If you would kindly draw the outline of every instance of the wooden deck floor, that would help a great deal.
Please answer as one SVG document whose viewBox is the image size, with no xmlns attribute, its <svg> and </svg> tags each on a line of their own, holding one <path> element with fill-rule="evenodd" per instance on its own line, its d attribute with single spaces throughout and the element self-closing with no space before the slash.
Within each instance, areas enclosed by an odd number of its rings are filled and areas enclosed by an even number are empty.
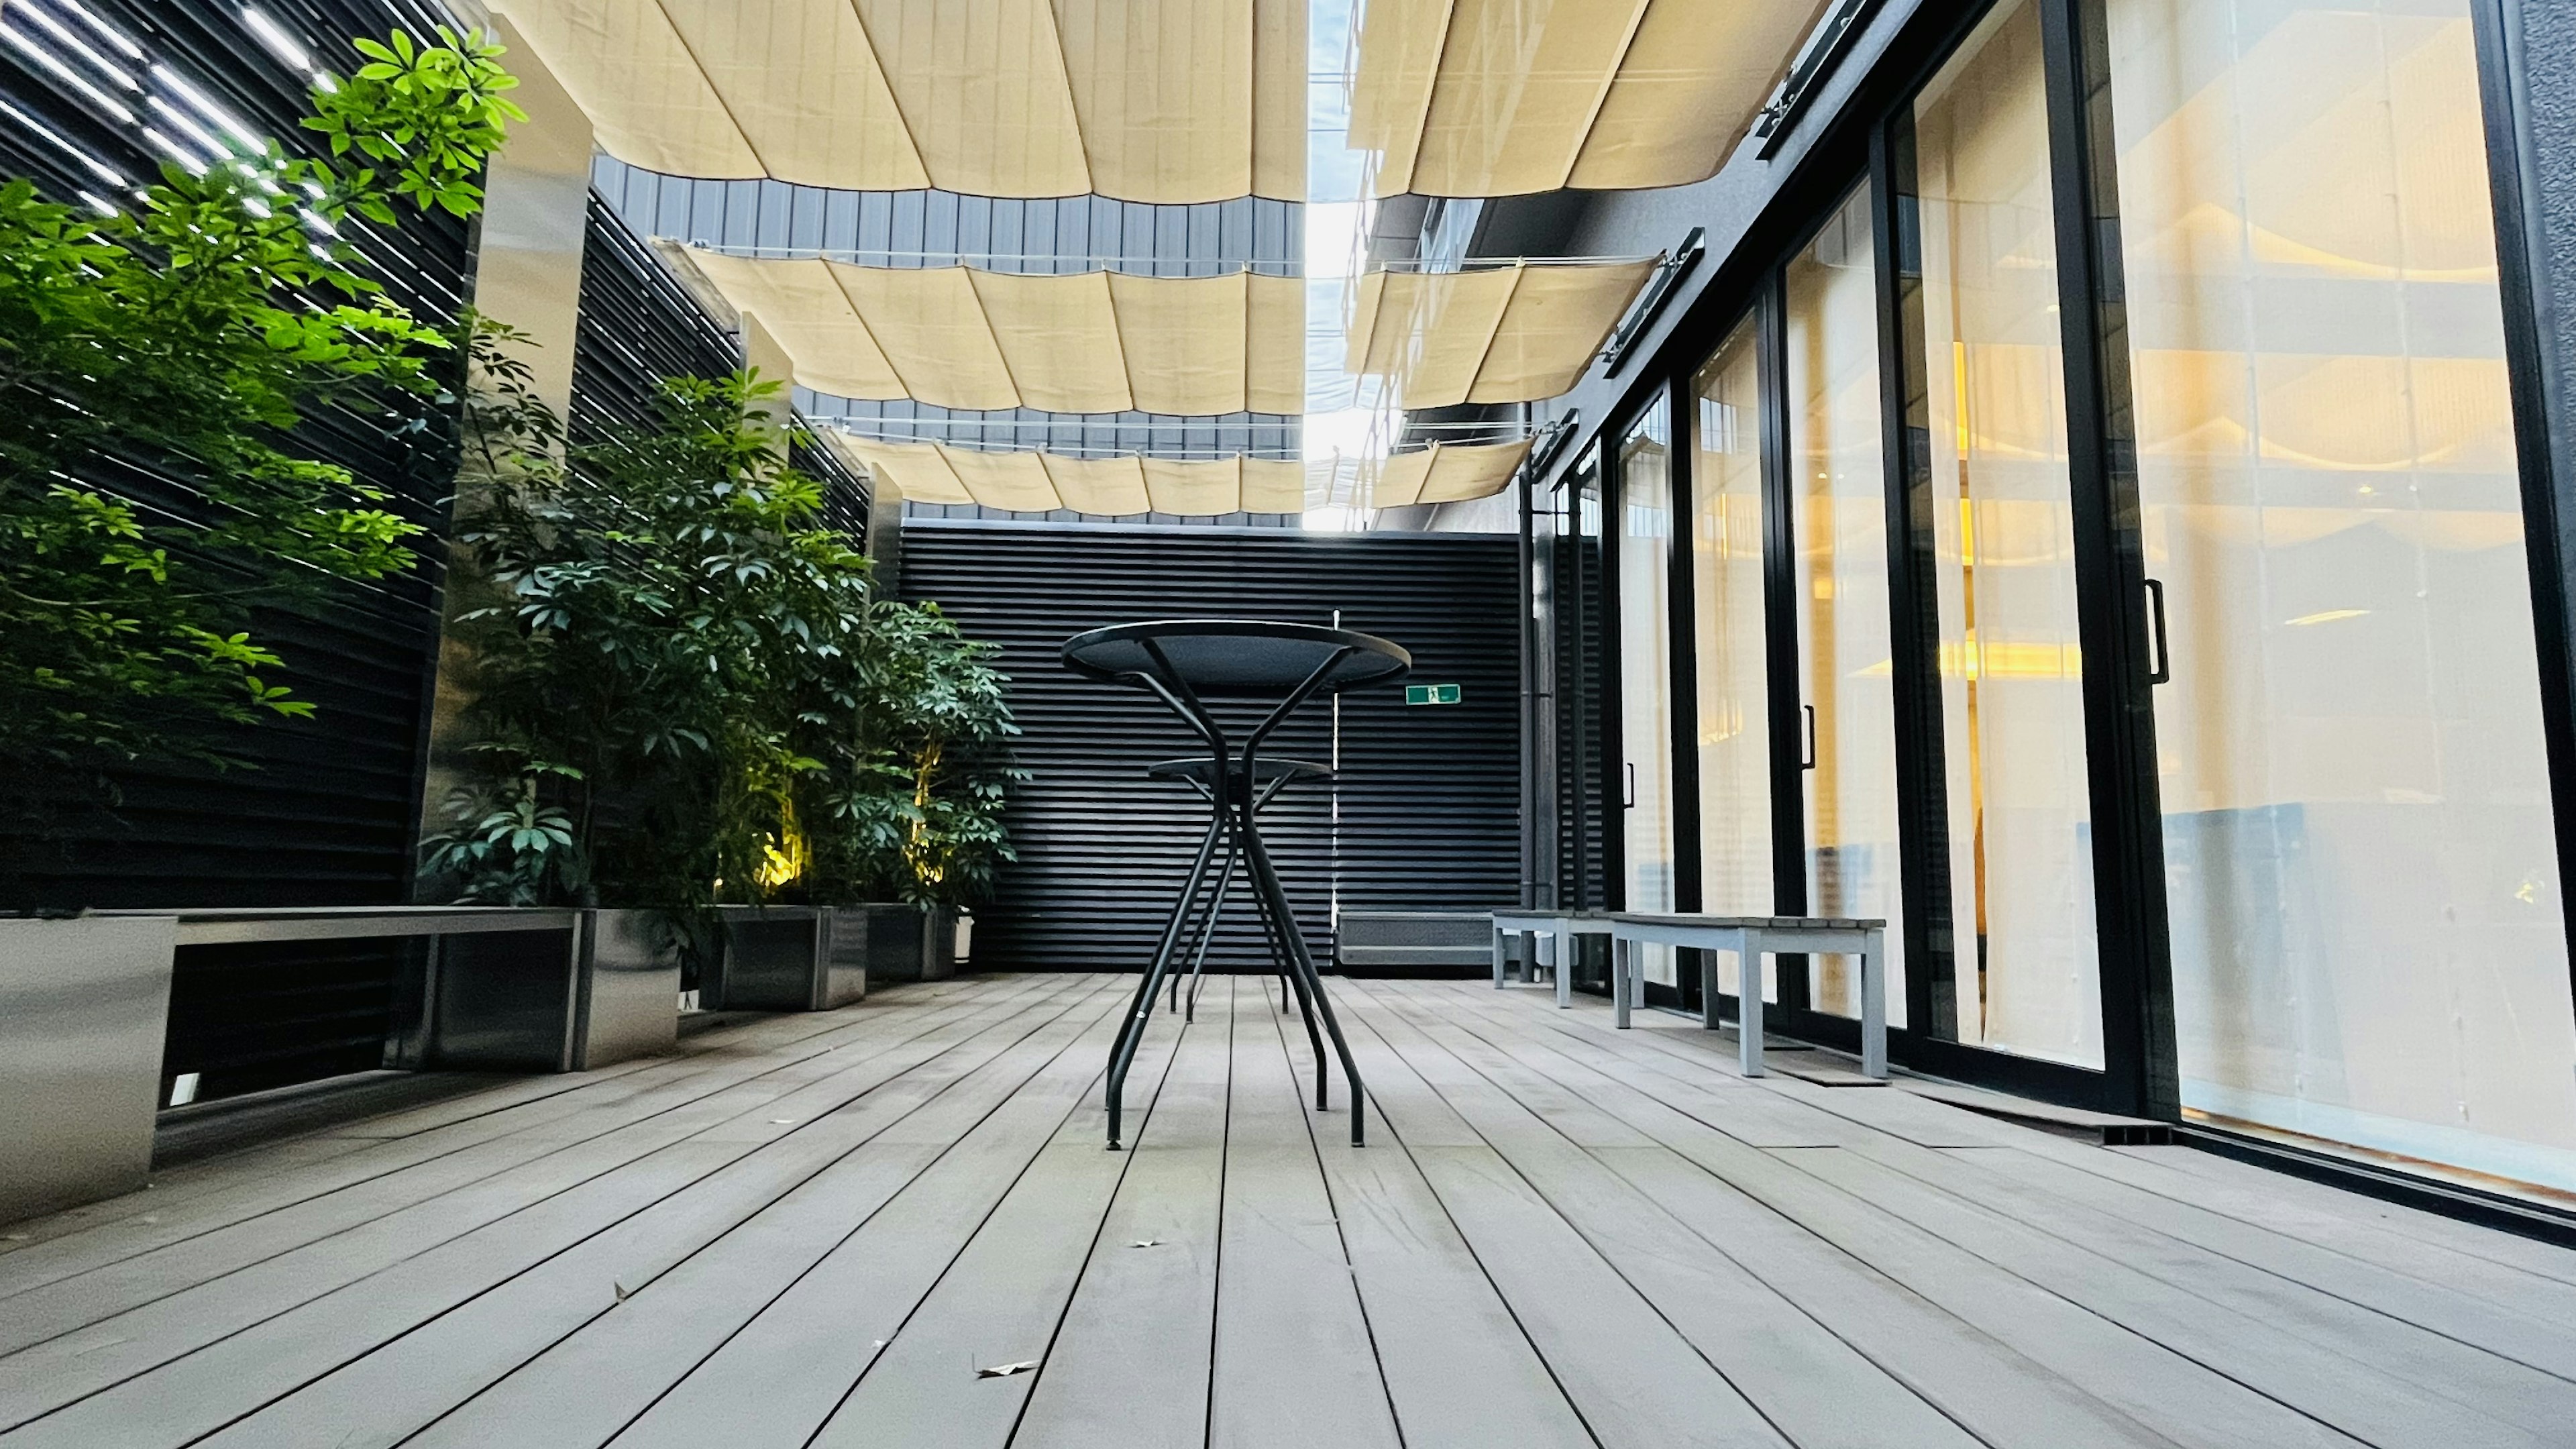
<svg viewBox="0 0 2576 1449">
<path fill-rule="evenodd" d="M 2576 1254 L 2354 1197 L 2181 1148 L 2108 1149 L 1983 1118 L 1904 1092 L 1735 1076 L 1722 1038 L 1654 1013 L 1619 1034 L 1597 1000 L 1559 1013 L 1538 993 L 1420 982 L 1333 985 L 1381 1115 L 1355 1152 L 1343 1114 L 1306 1111 L 1307 1043 L 1258 978 L 1211 981 L 1195 1028 L 1160 1015 L 1129 1087 L 1136 1151 L 1103 1152 L 1097 1076 L 1127 980 L 1023 975 L 902 989 L 840 1013 L 767 1019 L 689 1039 L 682 1054 L 581 1076 L 525 1080 L 167 1172 L 150 1192 L 0 1231 L 0 1447 L 687 1446 L 1629 1446 L 2527 1446 L 2576 1444 Z"/>
</svg>

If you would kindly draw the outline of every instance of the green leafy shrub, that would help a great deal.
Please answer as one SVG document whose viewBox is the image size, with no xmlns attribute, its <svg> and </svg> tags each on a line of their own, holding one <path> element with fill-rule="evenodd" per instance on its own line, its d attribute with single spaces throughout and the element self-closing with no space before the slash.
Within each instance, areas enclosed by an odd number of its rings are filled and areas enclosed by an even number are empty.
<svg viewBox="0 0 2576 1449">
<path fill-rule="evenodd" d="M 376 580 L 411 568 L 416 527 L 386 507 L 385 491 L 304 449 L 295 429 L 323 409 L 416 420 L 418 409 L 388 411 L 388 393 L 437 398 L 454 370 L 450 340 L 390 301 L 344 233 L 432 208 L 463 217 L 480 208 L 476 177 L 517 111 L 496 45 L 441 29 L 438 44 L 356 42 L 369 60 L 334 90 L 316 93 L 305 126 L 327 138 L 330 160 L 289 157 L 280 146 L 198 172 L 171 165 L 122 212 L 104 215 L 43 200 L 23 178 L 0 186 L 0 640 L 0 814 L 0 831 L 27 832 L 46 808 L 97 796 L 104 770 L 135 761 L 240 762 L 231 727 L 311 715 L 279 678 L 286 664 L 252 632 L 256 607 L 311 605 L 333 580 Z M 117 480 L 132 465 L 164 472 L 200 497 L 202 521 L 176 519 L 119 491 Z"/>
<path fill-rule="evenodd" d="M 1005 699 L 1006 678 L 991 666 L 994 646 L 965 638 L 936 605 L 881 601 L 874 607 L 857 674 L 861 708 L 818 749 L 830 762 L 814 779 L 816 890 L 839 900 L 901 900 L 924 906 L 967 907 L 989 894 L 998 864 L 1015 858 L 1001 817 L 1011 787 L 1028 777 L 1012 763 L 1010 741 L 1019 734 Z"/>
<path fill-rule="evenodd" d="M 534 888 L 545 899 L 700 911 L 718 902 L 898 900 L 960 906 L 990 888 L 994 864 L 1010 855 L 1000 815 L 1013 780 L 1007 741 L 1015 732 L 988 646 L 965 639 L 935 608 L 872 598 L 867 560 L 822 521 L 820 484 L 787 463 L 793 437 L 770 403 L 780 388 L 751 376 L 666 380 L 659 417 L 648 427 L 602 423 L 598 437 L 572 444 L 503 346 L 513 335 L 486 322 L 478 328 L 459 504 L 461 555 L 453 572 L 468 735 L 485 781 L 457 801 L 450 829 L 430 838 L 426 859 L 459 900 Z M 540 798 L 564 813 L 568 843 L 518 823 Z"/>
</svg>

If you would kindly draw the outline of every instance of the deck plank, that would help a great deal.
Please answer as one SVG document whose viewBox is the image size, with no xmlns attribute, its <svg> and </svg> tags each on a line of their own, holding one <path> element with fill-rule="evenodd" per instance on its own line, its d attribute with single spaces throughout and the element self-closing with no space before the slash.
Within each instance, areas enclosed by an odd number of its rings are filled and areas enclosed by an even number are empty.
<svg viewBox="0 0 2576 1449">
<path fill-rule="evenodd" d="M 1894 1443 L 1967 1449 L 1977 1442 L 1965 1430 L 1611 1169 L 1597 1154 L 1654 1154 L 1668 1151 L 1622 1122 L 1623 1139 L 1588 1146 L 1584 1136 L 1605 1136 L 1589 1119 L 1618 1120 L 1586 1102 L 1574 1131 L 1559 1121 L 1578 1096 L 1457 1028 L 1411 993 L 1388 993 L 1418 1008 L 1396 1012 L 1421 1037 L 1485 1080 L 1451 1094 L 1487 1138 L 1781 1435 L 1804 1449 L 1872 1449 Z"/>
<path fill-rule="evenodd" d="M 1193 1030 L 1157 1012 L 1130 1085 L 1131 1151 L 1101 1152 L 1100 1066 L 1132 976 L 969 979 L 699 1034 L 672 1056 L 580 1078 L 504 1079 L 445 1100 L 201 1160 L 92 1215 L 55 1215 L 0 1258 L 2 1449 L 538 1449 L 939 1443 L 962 1448 L 1324 1444 L 1438 1449 L 1743 1444 L 1773 1449 L 2517 1446 L 2564 1443 L 2576 1415 L 2576 1255 L 2179 1148 L 2106 1149 L 1895 1092 L 1855 1092 L 1736 1072 L 1725 1036 L 1655 1013 L 1618 1032 L 1607 1008 L 1437 981 L 1331 982 L 1370 1093 L 1370 1146 L 1347 1146 L 1349 1104 L 1311 1111 L 1312 1050 L 1265 976 L 1212 982 Z M 1018 1360 L 1036 1371 L 985 1380 L 975 1369 Z"/>
<path fill-rule="evenodd" d="M 1340 1449 L 1393 1449 L 1400 1441 L 1368 1323 L 1306 1118 L 1312 1076 L 1294 1072 L 1281 1040 L 1291 1027 L 1285 1015 L 1241 1011 L 1232 1017 L 1232 1087 L 1229 1105 L 1215 1326 L 1206 1443 L 1214 1449 L 1333 1445 Z M 1337 1094 L 1339 1108 L 1323 1117 L 1324 1131 L 1348 1134 L 1347 1114 L 1359 1105 Z"/>
<path fill-rule="evenodd" d="M 765 1307 L 612 1441 L 620 1449 L 698 1449 L 718 1444 L 741 1449 L 804 1445 L 860 1381 L 1020 1177 L 1097 1088 L 1127 983 L 1117 983 L 1116 1002 L 1077 1041 L 1000 1108 L 963 1136 L 940 1141 L 941 1124 L 898 1125 L 887 1140 L 920 1140 L 946 1149 L 913 1181 Z M 1131 1089 L 1142 1102 L 1170 1059 L 1175 1034 L 1159 1025 L 1140 1049 Z"/>
<path fill-rule="evenodd" d="M 1503 1443 L 1522 1449 L 1578 1449 L 1595 1441 L 1413 1158 L 1413 1140 L 1398 1123 L 1433 1122 L 1435 1138 L 1449 1122 L 1462 1137 L 1468 1130 L 1442 1103 L 1439 1114 L 1408 1110 L 1401 1119 L 1383 1110 L 1392 1097 L 1379 1086 L 1411 1075 L 1372 1035 L 1362 1033 L 1352 1042 L 1373 1100 L 1369 1146 L 1354 1149 L 1336 1125 L 1308 1120 L 1374 1335 L 1381 1371 L 1408 1449 L 1484 1449 Z M 1297 1030 L 1282 1033 L 1297 1081 L 1312 1079 L 1311 1046 Z M 1403 1097 L 1413 1106 L 1432 1095 L 1416 1083 Z"/>
<path fill-rule="evenodd" d="M 383 1132 L 374 1124 L 349 1124 L 351 1149 L 312 1156 L 317 1138 L 302 1138 L 201 1164 L 184 1183 L 156 1175 L 154 1188 L 95 1206 L 134 1206 L 138 1211 L 94 1222 L 85 1208 L 11 1227 L 38 1240 L 0 1257 L 0 1301 L 34 1288 L 421 1167 L 504 1138 L 559 1139 L 568 1122 L 613 1123 L 675 1108 L 765 1071 L 775 1071 L 855 1040 L 884 1033 L 918 1009 L 879 1010 L 862 1017 L 800 1017 L 762 1023 L 688 1040 L 678 1055 L 637 1060 L 599 1073 L 536 1077 L 495 1087 L 505 1105 L 476 1112 L 469 1097 L 393 1115 L 444 1114 L 416 1131 Z M 941 1020 L 982 1008 L 968 996 L 941 1012 Z M 79 1225 L 47 1238 L 47 1228 L 75 1222 Z"/>
<path fill-rule="evenodd" d="M 1841 1192 L 1793 1165 L 1804 1158 L 1845 1148 L 1758 1150 L 1724 1133 L 1722 1116 L 1706 1120 L 1592 1068 L 1595 1060 L 1615 1060 L 1616 1040 L 1592 1044 L 1530 1023 L 1520 1041 L 1550 1073 L 1577 1086 L 1697 1167 L 1817 1240 L 1970 1328 L 1973 1335 L 1940 1336 L 1940 1321 L 1914 1318 L 1925 1334 L 1877 1333 L 1866 1315 L 1838 1321 L 1840 1331 L 1894 1365 L 1995 1443 L 2065 1443 L 2047 1432 L 2047 1416 L 2059 1405 L 2106 1443 L 2133 1442 L 2121 1419 L 2171 1443 L 2220 1449 L 2350 1446 L 2355 1440 L 1926 1232 L 1879 1202 Z M 1519 1013 L 1470 1007 L 1498 1032 L 1511 1033 L 1527 1019 Z M 2016 1370 L 2016 1360 L 2039 1366 L 2038 1374 Z M 2086 1411 L 2088 1398 L 2110 1411 Z M 1988 1341 L 2006 1353 L 1982 1352 Z"/>
<path fill-rule="evenodd" d="M 0 1319 L 0 1357 L 337 1235 L 352 1232 L 477 1185 L 508 1181 L 512 1171 L 654 1115 L 649 1099 L 588 1109 L 540 1129 L 535 1125 L 206 1231 L 65 1277 L 11 1297 Z M 759 1080 L 775 1085 L 797 1081 L 809 1067 L 839 1071 L 927 1039 L 948 1024 L 995 1020 L 1023 998 L 1012 997 L 985 1007 L 964 1006 L 816 1038 L 831 1043 L 824 1053 L 772 1063 L 768 1071 L 750 1072 L 757 1057 L 730 1071 L 695 1079 L 706 1096 L 679 1106 L 695 1106 L 723 1090 Z M 474 1225 L 469 1217 L 443 1209 L 413 1214 L 458 1233 Z M 401 1239 L 415 1249 L 422 1240 L 406 1232 Z"/>
<path fill-rule="evenodd" d="M 68 1405 L 18 1432 L 31 1445 L 153 1444 L 205 1434 L 375 1347 L 691 1187 L 886 1080 L 894 1064 L 872 1061 L 823 1079 L 801 1094 L 747 1085 L 556 1155 L 490 1193 L 505 1210 L 486 1218 L 482 1205 L 452 1207 L 480 1225 L 385 1263 L 381 1257 L 423 1226 L 407 1214 L 434 1215 L 440 1204 L 424 1205 L 278 1260 L 279 1273 L 250 1269 L 0 1362 L 0 1409 L 51 1399 Z M 128 1320 L 149 1317 L 151 1333 L 120 1339 Z M 796 1119 L 773 1125 L 771 1113 Z"/>
<path fill-rule="evenodd" d="M 1604 1445 L 1748 1445 L 1776 1449 L 1786 1441 L 1495 1147 L 1481 1138 L 1477 1146 L 1418 1148 L 1413 1155 L 1452 1219 L 1482 1260 L 1591 1431 Z M 1397 1014 L 1346 982 L 1333 986 L 1348 1028 L 1369 1032 L 1409 1068 L 1374 1087 L 1375 1092 L 1397 1098 L 1418 1090 L 1435 1093 L 1470 1126 L 1485 1131 L 1480 1078 L 1409 1029 Z"/>
<path fill-rule="evenodd" d="M 829 1175 L 846 1184 L 874 1138 L 937 1103 L 952 1119 L 995 1107 L 1069 1044 L 1105 1004 L 1096 996 L 1046 999 L 922 1062 L 832 1112 L 808 1118 L 735 1163 L 325 1376 L 208 1440 L 209 1449 L 333 1449 L 394 1445 L 440 1420 L 547 1349 L 602 1319 L 626 1317 L 669 1271 Z M 617 1389 L 636 1380 L 665 1386 L 686 1364 L 668 1374 L 629 1362 L 583 1386 L 594 1429 L 605 1408 L 622 1401 Z M 624 1421 L 621 1416 L 596 1434 L 598 1443 Z M 488 1444 L 493 1436 L 478 1429 L 472 1442 Z"/>
<path fill-rule="evenodd" d="M 1143 1449 L 1204 1443 L 1215 1310 L 1232 1056 L 1231 1027 L 1239 984 L 1233 976 L 1208 979 L 1152 1109 L 1129 1146 L 1125 1175 L 1101 1222 L 1095 1248 L 1037 1374 L 1013 1442 L 1055 1449 Z"/>
</svg>

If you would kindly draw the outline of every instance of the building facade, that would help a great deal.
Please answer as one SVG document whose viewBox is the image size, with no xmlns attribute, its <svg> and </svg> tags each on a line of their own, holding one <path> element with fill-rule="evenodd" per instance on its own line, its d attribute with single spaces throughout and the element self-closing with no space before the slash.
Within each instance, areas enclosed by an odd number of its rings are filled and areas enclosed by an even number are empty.
<svg viewBox="0 0 2576 1449">
<path fill-rule="evenodd" d="M 2400 7 L 2192 0 L 1997 0 L 1992 5 L 1848 5 L 1830 15 L 1753 135 L 1710 182 L 1659 191 L 1487 203 L 1475 254 L 1626 255 L 1708 241 L 1627 356 L 1533 419 L 1570 422 L 1574 442 L 1529 479 L 1534 651 L 1531 895 L 1549 904 L 1887 918 L 1899 957 L 1890 998 L 1904 1057 L 1927 1069 L 2120 1111 L 2172 1115 L 2410 1170 L 2576 1191 L 2576 1045 L 2565 878 L 2576 795 L 2565 621 L 2576 186 L 2567 7 L 2452 0 Z M 1782 962 L 1766 990 L 1803 1033 L 1848 1036 L 1856 998 L 1842 961 Z M 1698 971 L 1652 962 L 1657 998 L 1695 1004 Z M 1429 527 L 1495 527 L 1494 508 L 1473 504 L 1422 520 Z"/>
</svg>

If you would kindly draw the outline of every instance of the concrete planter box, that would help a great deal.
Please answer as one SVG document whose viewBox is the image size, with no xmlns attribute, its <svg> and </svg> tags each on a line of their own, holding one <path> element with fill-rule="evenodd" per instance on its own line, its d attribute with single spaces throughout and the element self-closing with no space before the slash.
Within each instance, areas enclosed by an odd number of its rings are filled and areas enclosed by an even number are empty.
<svg viewBox="0 0 2576 1449">
<path fill-rule="evenodd" d="M 943 908 L 926 912 L 907 904 L 875 904 L 840 908 L 842 915 L 864 914 L 866 922 L 866 954 L 870 979 L 878 983 L 947 980 L 957 974 L 959 933 L 957 913 Z"/>
<path fill-rule="evenodd" d="M 867 917 L 850 911 L 827 907 L 745 907 L 721 907 L 725 939 L 721 960 L 710 984 L 701 983 L 701 1003 L 713 1010 L 799 1011 L 832 1009 L 863 998 L 868 982 Z"/>
<path fill-rule="evenodd" d="M 0 920 L 0 1223 L 140 1189 L 149 1175 L 178 924 L 174 916 L 59 920 Z"/>
<path fill-rule="evenodd" d="M 492 931 L 441 936 L 429 954 L 408 1024 L 388 1051 L 388 1065 L 444 1069 L 581 1071 L 672 1049 L 676 1042 L 680 964 L 678 942 L 659 912 L 640 910 L 584 910 L 570 913 L 569 928 Z"/>
</svg>

